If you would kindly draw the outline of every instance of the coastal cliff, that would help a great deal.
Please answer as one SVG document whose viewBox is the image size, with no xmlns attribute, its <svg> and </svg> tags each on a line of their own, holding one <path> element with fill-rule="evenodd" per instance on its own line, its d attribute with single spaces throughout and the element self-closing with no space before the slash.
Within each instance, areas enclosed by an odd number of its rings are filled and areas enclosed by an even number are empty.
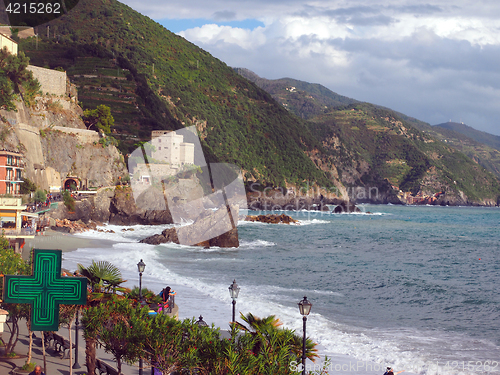
<svg viewBox="0 0 500 375">
<path fill-rule="evenodd" d="M 71 213 L 64 204 L 59 204 L 57 209 L 48 213 L 48 217 L 61 220 L 66 219 L 73 221 L 80 220 L 87 225 L 89 222 L 106 223 L 117 225 L 134 225 L 138 224 L 147 225 L 172 224 L 173 220 L 169 210 L 164 210 L 160 208 L 157 210 L 149 210 L 141 209 L 140 200 L 143 199 L 152 202 L 157 202 L 156 197 L 152 195 L 153 193 L 147 191 L 140 197 L 139 202 L 135 202 L 131 187 L 115 186 L 117 187 L 108 187 L 99 189 L 95 195 L 88 196 L 75 203 L 75 210 Z M 161 207 L 159 201 L 157 206 Z"/>
<path fill-rule="evenodd" d="M 39 188 L 49 191 L 51 187 L 61 187 L 66 179 L 70 177 L 83 188 L 114 185 L 120 178 L 128 174 L 122 157 L 116 147 L 112 144 L 108 144 L 106 137 L 95 131 L 87 130 L 81 118 L 83 111 L 72 99 L 48 95 L 36 98 L 36 105 L 30 108 L 20 101 L 16 102 L 16 111 L 0 110 L 0 148 L 21 153 L 24 163 L 23 175 L 35 183 Z"/>
</svg>

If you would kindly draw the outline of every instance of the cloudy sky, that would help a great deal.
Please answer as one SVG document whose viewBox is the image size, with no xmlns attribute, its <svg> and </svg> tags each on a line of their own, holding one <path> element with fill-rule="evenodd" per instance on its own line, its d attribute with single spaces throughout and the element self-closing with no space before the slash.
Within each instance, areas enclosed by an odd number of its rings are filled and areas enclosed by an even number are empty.
<svg viewBox="0 0 500 375">
<path fill-rule="evenodd" d="M 247 68 L 268 79 L 287 77 L 321 84 L 340 94 L 360 100 L 386 106 L 434 125 L 450 120 L 467 124 L 481 130 L 500 135 L 500 2 L 496 0 L 462 1 L 371 0 L 331 1 L 285 0 L 148 0 L 121 0 L 126 4 L 204 49 L 230 66 Z"/>
</svg>

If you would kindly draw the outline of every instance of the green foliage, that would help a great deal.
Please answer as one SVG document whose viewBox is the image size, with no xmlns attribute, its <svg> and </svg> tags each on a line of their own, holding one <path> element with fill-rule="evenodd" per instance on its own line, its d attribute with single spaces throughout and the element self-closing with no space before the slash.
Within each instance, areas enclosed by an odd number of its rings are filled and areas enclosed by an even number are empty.
<svg viewBox="0 0 500 375">
<path fill-rule="evenodd" d="M 165 314 L 149 316 L 147 307 L 143 308 L 136 306 L 130 299 L 114 296 L 109 300 L 83 310 L 82 322 L 86 340 L 94 340 L 103 346 L 106 352 L 112 353 L 117 362 L 118 371 L 121 370 L 122 360 L 130 363 L 137 361 L 141 356 L 148 364 L 157 368 L 164 373 L 170 373 L 235 374 L 255 375 L 264 373 L 269 374 L 299 374 L 299 370 L 294 370 L 289 363 L 300 360 L 293 348 L 297 345 L 295 333 L 291 330 L 278 328 L 272 325 L 267 330 L 260 326 L 260 337 L 245 331 L 235 331 L 235 340 L 221 339 L 219 328 L 199 326 L 194 319 L 179 321 Z M 261 320 L 267 322 L 277 320 L 273 317 Z"/>
<path fill-rule="evenodd" d="M 149 304 L 157 304 L 162 302 L 162 298 L 154 292 L 146 288 L 142 288 L 142 297 L 145 302 Z M 130 293 L 127 294 L 127 298 L 131 299 L 137 302 L 139 301 L 139 287 L 135 286 L 137 287 L 132 288 L 130 292 Z"/>
<path fill-rule="evenodd" d="M 12 83 L 4 73 L 3 71 L 0 71 L 0 108 L 9 111 L 17 109 L 14 103 L 13 87 Z"/>
<path fill-rule="evenodd" d="M 94 127 L 100 130 L 104 133 L 107 134 L 111 133 L 111 128 L 114 124 L 114 119 L 112 115 L 109 107 L 105 105 L 99 105 L 96 109 L 92 110 L 85 110 L 82 118 L 88 129 Z"/>
<path fill-rule="evenodd" d="M 202 146 L 209 162 L 223 162 L 234 163 L 247 171 L 249 178 L 278 186 L 288 183 L 304 184 L 308 181 L 327 186 L 332 182 L 327 175 L 316 167 L 305 153 L 322 148 L 302 120 L 290 114 L 268 94 L 236 73 L 224 63 L 214 58 L 209 54 L 120 3 L 113 1 L 102 3 L 81 0 L 78 7 L 63 18 L 52 21 L 61 33 L 61 40 L 58 45 L 43 42 L 43 52 L 31 50 L 28 54 L 40 64 L 45 62 L 58 66 L 62 57 L 68 65 L 69 76 L 85 73 L 109 76 L 112 66 L 108 66 L 112 52 L 120 69 L 127 69 L 127 77 L 131 81 L 120 81 L 121 87 L 133 91 L 133 100 L 126 103 L 118 94 L 90 89 L 110 80 L 97 76 L 95 84 L 90 84 L 90 79 L 82 79 L 81 86 L 86 86 L 85 95 L 80 93 L 79 97 L 89 109 L 107 99 L 110 107 L 123 136 L 120 140 L 128 146 L 129 152 L 137 139 L 125 137 L 125 133 L 140 137 L 142 141 L 149 140 L 152 129 L 168 129 L 173 130 L 197 123 L 202 127 Z M 75 48 L 79 54 L 72 53 L 72 60 L 67 59 L 63 48 Z M 27 43 L 22 46 L 27 49 L 34 48 Z M 110 17 L 103 17 L 104 12 L 108 12 Z M 79 42 L 70 42 L 70 38 Z"/>
<path fill-rule="evenodd" d="M 99 144 L 100 144 L 104 147 L 106 147 L 110 145 L 117 146 L 117 142 L 116 139 L 109 135 L 99 139 Z"/>
<path fill-rule="evenodd" d="M 393 111 L 365 103 L 361 103 L 338 108 L 314 119 L 311 129 L 318 138 L 330 145 L 326 147 L 332 158 L 332 162 L 340 172 L 342 180 L 347 184 L 357 186 L 377 187 L 380 192 L 390 192 L 393 185 L 404 191 L 409 191 L 415 194 L 423 189 L 433 192 L 446 191 L 458 197 L 460 190 L 470 199 L 478 201 L 485 198 L 496 200 L 500 193 L 500 184 L 494 177 L 464 155 L 437 141 L 415 128 L 400 117 Z M 342 175 L 342 171 L 353 171 L 360 175 L 359 179 L 353 180 L 352 174 Z M 364 169 L 359 167 L 365 165 Z"/>
<path fill-rule="evenodd" d="M 63 202 L 67 208 L 70 212 L 74 212 L 75 210 L 75 200 L 71 195 L 71 193 L 67 190 L 66 189 L 63 193 Z"/>
<path fill-rule="evenodd" d="M 9 242 L 3 235 L 0 239 L 0 275 L 27 275 L 31 274 L 31 267 L 30 263 L 23 260 L 20 254 L 16 254 L 13 249 L 9 247 Z M 6 343 L 4 350 L 6 355 L 13 353 L 19 337 L 19 320 L 23 318 L 27 318 L 29 314 L 29 309 L 28 305 L 22 304 L 2 303 L 1 307 L 9 312 L 11 324 L 10 336 Z M 3 295 L 3 289 L 0 291 L 0 295 Z M 3 281 L 0 285 L 3 288 Z"/>
<path fill-rule="evenodd" d="M 143 347 L 144 336 L 148 333 L 146 329 L 148 309 L 135 308 L 130 300 L 114 296 L 108 301 L 85 310 L 82 318 L 82 322 L 85 336 L 97 339 L 107 353 L 112 353 L 117 363 L 118 372 L 121 373 L 121 368 L 122 360 L 132 364 L 141 356 Z"/>
<path fill-rule="evenodd" d="M 36 368 L 36 363 L 34 362 L 30 362 L 32 363 L 27 363 L 22 366 L 21 369 L 22 370 L 27 372 L 28 373 L 34 371 L 35 366 Z"/>
<path fill-rule="evenodd" d="M 5 47 L 0 52 L 0 108 L 11 110 L 16 109 L 13 102 L 15 98 L 14 94 L 22 94 L 27 105 L 31 106 L 34 102 L 34 97 L 38 94 L 40 87 L 39 83 L 33 76 L 32 72 L 26 69 L 29 63 L 29 59 L 23 52 L 19 52 L 17 56 L 9 53 Z"/>
<path fill-rule="evenodd" d="M 121 273 L 119 269 L 108 261 L 100 261 L 98 262 L 92 261 L 92 264 L 88 268 L 78 263 L 78 269 L 81 274 L 89 279 L 93 291 L 96 293 L 107 292 L 105 293 L 115 292 L 120 284 L 126 281 L 122 279 Z M 120 291 L 123 289 L 117 289 Z"/>
<path fill-rule="evenodd" d="M 45 202 L 47 198 L 47 195 L 45 191 L 43 190 L 36 190 L 34 197 L 35 202 L 40 203 Z"/>
<path fill-rule="evenodd" d="M 36 184 L 32 182 L 29 178 L 25 177 L 24 176 L 23 181 L 20 185 L 20 193 L 23 194 L 28 194 L 32 192 L 35 192 L 37 188 Z"/>
</svg>

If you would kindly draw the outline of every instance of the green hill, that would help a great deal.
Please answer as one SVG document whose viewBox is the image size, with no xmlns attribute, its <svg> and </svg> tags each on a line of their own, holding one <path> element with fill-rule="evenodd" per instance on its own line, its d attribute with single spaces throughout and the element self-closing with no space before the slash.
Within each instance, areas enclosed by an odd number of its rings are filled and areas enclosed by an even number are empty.
<svg viewBox="0 0 500 375">
<path fill-rule="evenodd" d="M 459 197 L 463 192 L 468 198 L 469 202 L 480 201 L 485 198 L 496 200 L 500 193 L 500 182 L 489 172 L 461 152 L 437 140 L 415 128 L 408 122 L 399 117 L 396 112 L 366 103 L 360 103 L 333 110 L 312 120 L 312 131 L 324 144 L 337 165 L 343 165 L 341 179 L 346 185 L 359 186 L 377 186 L 385 194 L 390 194 L 391 186 L 404 191 L 410 191 L 415 194 L 420 191 L 428 195 L 444 192 Z"/>
<path fill-rule="evenodd" d="M 336 166 L 343 183 L 348 186 L 375 185 L 387 193 L 395 194 L 390 185 L 406 191 L 436 193 L 446 188 L 454 190 L 456 194 L 464 189 L 476 198 L 495 195 L 497 182 L 475 163 L 500 177 L 500 152 L 455 131 L 438 126 L 432 126 L 419 120 L 384 107 L 360 102 L 337 94 L 323 86 L 286 78 L 274 80 L 267 80 L 246 69 L 236 68 L 236 71 L 267 91 L 288 110 L 298 116 L 308 118 L 314 125 L 310 128 L 330 152 L 330 162 Z M 485 179 L 487 187 L 478 187 L 473 178 L 477 174 L 479 179 Z M 451 187 L 448 181 L 463 181 L 462 187 L 457 189 L 454 182 Z M 461 176 L 461 167 L 467 172 Z M 430 170 L 436 175 L 430 177 Z M 469 128 L 469 134 L 475 129 Z M 328 145 L 335 144 L 335 149 Z M 461 166 L 457 167 L 458 160 Z"/>
<path fill-rule="evenodd" d="M 138 140 L 148 140 L 152 129 L 176 129 L 183 126 L 196 125 L 202 137 L 202 143 L 209 161 L 215 161 L 235 163 L 243 169 L 247 179 L 278 186 L 288 184 L 305 184 L 308 180 L 325 186 L 333 182 L 329 175 L 317 168 L 306 154 L 321 147 L 303 121 L 292 115 L 274 101 L 270 95 L 236 73 L 225 64 L 208 53 L 123 4 L 113 0 L 81 0 L 77 7 L 66 15 L 50 23 L 50 28 L 57 36 L 47 39 L 44 25 L 38 28 L 39 37 L 38 51 L 31 40 L 24 41 L 21 46 L 35 65 L 54 67 L 62 66 L 79 86 L 79 96 L 85 107 L 94 107 L 97 103 L 109 105 L 116 120 L 116 133 L 122 151 L 129 152 Z"/>
<path fill-rule="evenodd" d="M 260 77 L 248 69 L 242 68 L 234 68 L 236 72 L 254 83 L 272 95 L 275 100 L 291 112 L 304 119 L 309 119 L 326 112 L 333 108 L 355 103 L 359 103 L 359 101 L 338 94 L 319 84 L 314 84 L 290 78 L 286 78 L 271 80 Z"/>
<path fill-rule="evenodd" d="M 203 50 L 115 0 L 81 0 L 77 7 L 68 14 L 50 23 L 51 34 L 47 39 L 45 26 L 38 27 L 38 50 L 33 40 L 23 40 L 20 47 L 32 60 L 34 65 L 64 68 L 72 81 L 78 85 L 79 97 L 85 108 L 93 108 L 98 104 L 108 104 L 116 120 L 114 136 L 120 141 L 120 149 L 126 154 L 135 148 L 138 141 L 148 141 L 152 129 L 176 129 L 194 124 L 199 132 L 208 161 L 230 162 L 242 167 L 246 180 L 276 186 L 303 186 L 309 183 L 327 187 L 357 186 L 376 187 L 381 193 L 382 201 L 396 201 L 399 190 L 432 193 L 445 191 L 451 202 L 490 204 L 498 199 L 500 188 L 498 180 L 464 155 L 414 128 L 419 121 L 411 118 L 403 119 L 395 112 L 338 95 L 319 85 L 286 78 L 265 86 L 276 98 L 239 74 L 248 72 L 232 69 Z"/>
<path fill-rule="evenodd" d="M 465 136 L 478 142 L 500 151 L 500 136 L 493 135 L 482 131 L 477 130 L 469 126 L 462 123 L 448 122 L 432 126 L 435 128 L 438 128 L 439 130 L 444 129 L 449 130 L 465 135 Z"/>
</svg>

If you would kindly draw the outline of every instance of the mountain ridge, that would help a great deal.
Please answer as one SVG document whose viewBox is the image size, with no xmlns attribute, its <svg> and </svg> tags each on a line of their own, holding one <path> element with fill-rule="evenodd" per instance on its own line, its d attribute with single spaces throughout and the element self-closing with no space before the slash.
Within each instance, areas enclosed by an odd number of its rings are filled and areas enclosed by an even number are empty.
<svg viewBox="0 0 500 375">
<path fill-rule="evenodd" d="M 236 164 L 242 168 L 246 182 L 258 181 L 263 186 L 302 188 L 316 186 L 337 189 L 338 195 L 346 199 L 346 188 L 375 186 L 382 192 L 377 202 L 407 202 L 399 193 L 415 194 L 422 192 L 433 195 L 447 189 L 438 203 L 495 205 L 500 193 L 500 184 L 466 157 L 420 132 L 392 111 L 361 103 L 334 93 L 328 99 L 321 99 L 322 86 L 289 79 L 280 83 L 282 92 L 289 105 L 288 110 L 269 94 L 208 53 L 123 4 L 113 0 L 92 1 L 81 0 L 79 5 L 68 14 L 50 23 L 50 30 L 57 30 L 57 38 L 44 37 L 44 27 L 39 27 L 39 51 L 29 39 L 22 44 L 22 49 L 41 66 L 63 63 L 71 78 L 79 82 L 79 95 L 91 104 L 108 99 L 114 113 L 122 115 L 115 136 L 121 139 L 121 150 L 125 153 L 136 147 L 136 141 L 147 141 L 152 129 L 172 130 L 191 125 L 197 127 L 208 162 L 224 162 Z M 481 186 L 475 186 L 475 181 L 482 181 Z"/>
</svg>

